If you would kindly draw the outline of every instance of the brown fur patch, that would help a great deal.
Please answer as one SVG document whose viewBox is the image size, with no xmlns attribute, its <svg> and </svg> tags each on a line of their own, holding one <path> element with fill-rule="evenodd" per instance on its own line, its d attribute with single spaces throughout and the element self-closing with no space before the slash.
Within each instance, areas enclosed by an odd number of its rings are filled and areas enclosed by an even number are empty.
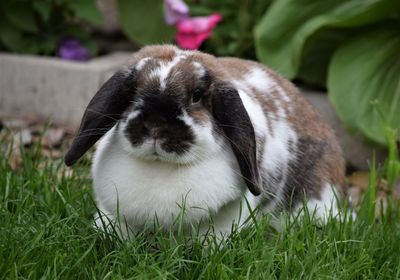
<svg viewBox="0 0 400 280">
<path fill-rule="evenodd" d="M 138 89 L 145 89 L 149 91 L 149 92 L 153 92 L 157 90 L 158 89 L 160 85 L 159 81 L 156 77 L 151 75 L 152 71 L 158 67 L 159 67 L 159 62 L 155 60 L 149 60 L 138 73 L 137 75 L 137 79 L 136 80 Z"/>
<path fill-rule="evenodd" d="M 155 45 L 151 46 L 148 46 L 141 49 L 133 55 L 129 62 L 129 65 L 134 65 L 144 58 L 149 57 L 156 59 L 170 61 L 174 58 L 176 54 L 179 49 L 177 47 L 170 45 Z"/>
<path fill-rule="evenodd" d="M 201 124 L 205 124 L 210 121 L 210 117 L 209 113 L 205 110 L 203 106 L 199 104 L 195 104 L 197 105 L 193 105 L 189 108 L 188 113 L 194 120 L 196 122 Z"/>
<path fill-rule="evenodd" d="M 263 161 L 264 159 L 264 154 L 266 139 L 265 137 L 256 137 L 257 153 L 257 162 L 260 166 Z"/>
<path fill-rule="evenodd" d="M 196 82 L 199 78 L 194 73 L 194 68 L 193 64 L 187 61 L 182 61 L 172 68 L 167 78 L 167 88 L 172 89 L 170 90 L 178 89 L 184 86 L 186 90 L 193 90 L 196 86 Z"/>
</svg>

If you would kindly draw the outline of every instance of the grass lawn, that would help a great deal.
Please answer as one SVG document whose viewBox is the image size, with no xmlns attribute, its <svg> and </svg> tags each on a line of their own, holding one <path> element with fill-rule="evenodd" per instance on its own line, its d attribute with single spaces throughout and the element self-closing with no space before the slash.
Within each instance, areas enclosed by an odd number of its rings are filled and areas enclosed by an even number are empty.
<svg viewBox="0 0 400 280">
<path fill-rule="evenodd" d="M 400 279 L 400 215 L 398 208 L 377 220 L 365 219 L 353 222 L 329 221 L 323 228 L 306 221 L 301 224 L 294 224 L 281 232 L 274 231 L 266 220 L 233 236 L 220 250 L 212 250 L 213 246 L 205 247 L 198 242 L 185 242 L 183 238 L 170 242 L 171 237 L 160 233 L 151 243 L 144 232 L 129 242 L 123 242 L 114 237 L 101 235 L 92 228 L 92 218 L 95 208 L 92 198 L 88 162 L 78 165 L 71 175 L 64 166 L 61 159 L 45 160 L 40 154 L 40 147 L 34 147 L 22 153 L 24 161 L 23 167 L 15 171 L 9 166 L 9 153 L 3 150 L 0 155 L 0 278 L 51 279 L 125 279 L 129 278 L 150 279 L 293 279 L 301 278 L 324 279 Z"/>
</svg>

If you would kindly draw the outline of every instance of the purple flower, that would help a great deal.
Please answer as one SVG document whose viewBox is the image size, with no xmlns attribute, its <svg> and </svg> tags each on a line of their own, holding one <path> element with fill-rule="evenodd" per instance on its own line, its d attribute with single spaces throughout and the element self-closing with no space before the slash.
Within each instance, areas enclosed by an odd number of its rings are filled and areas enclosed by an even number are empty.
<svg viewBox="0 0 400 280">
<path fill-rule="evenodd" d="M 72 38 L 63 38 L 59 43 L 58 52 L 58 56 L 63 59 L 68 60 L 82 61 L 86 61 L 89 60 L 90 55 L 89 54 L 89 50 L 82 46 L 79 40 Z"/>
<path fill-rule="evenodd" d="M 189 9 L 187 5 L 181 0 L 164 0 L 164 12 L 165 22 L 169 25 L 173 25 L 184 19 L 188 18 L 189 14 Z"/>
</svg>

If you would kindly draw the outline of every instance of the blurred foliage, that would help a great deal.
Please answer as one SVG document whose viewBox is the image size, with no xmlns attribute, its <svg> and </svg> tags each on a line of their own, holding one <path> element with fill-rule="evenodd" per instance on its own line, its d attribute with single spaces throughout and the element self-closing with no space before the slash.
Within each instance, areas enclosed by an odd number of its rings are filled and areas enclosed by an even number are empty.
<svg viewBox="0 0 400 280">
<path fill-rule="evenodd" d="M 225 0 L 216 1 L 210 0 L 187 0 L 190 7 L 191 15 L 196 16 L 205 16 L 217 12 L 223 16 L 223 20 L 219 23 L 213 32 L 213 36 L 207 40 L 202 48 L 206 51 L 219 56 L 234 56 L 255 59 L 254 42 L 253 30 L 256 25 L 261 19 L 272 1 L 270 0 L 263 1 L 253 0 L 237 0 L 239 1 Z"/>
<path fill-rule="evenodd" d="M 175 28 L 165 24 L 163 12 L 163 0 L 150 0 L 146 1 L 134 0 L 118 0 L 118 7 L 119 21 L 125 34 L 131 41 L 137 45 L 142 45 L 160 43 L 168 43 L 172 42 L 175 31 Z"/>
<path fill-rule="evenodd" d="M 378 114 L 372 107 L 371 100 L 377 100 L 382 108 L 389 125 L 400 131 L 400 0 L 352 0 L 342 1 L 330 0 L 322 1 L 300 0 L 281 0 L 274 2 L 256 27 L 255 36 L 257 57 L 264 63 L 270 66 L 290 79 L 299 78 L 309 83 L 328 87 L 330 98 L 339 115 L 349 128 L 355 131 L 360 131 L 370 139 L 380 144 L 387 145 L 387 141 Z"/>
<path fill-rule="evenodd" d="M 255 58 L 253 28 L 262 17 L 269 5 L 271 1 L 241 0 L 236 1 L 228 0 L 212 1 L 214 0 L 187 0 L 186 3 L 190 6 L 190 16 L 207 16 L 216 12 L 222 14 L 223 19 L 213 31 L 213 36 L 203 44 L 202 49 L 213 54 L 221 56 L 236 56 L 250 58 Z M 124 32 L 131 41 L 138 45 L 142 45 L 158 43 L 168 43 L 172 42 L 176 31 L 175 27 L 166 25 L 163 12 L 163 0 L 157 0 L 141 1 L 139 0 L 118 0 L 119 21 Z"/>
<path fill-rule="evenodd" d="M 11 52 L 35 54 L 51 55 L 55 54 L 60 40 L 65 37 L 73 37 L 79 39 L 85 47 L 89 49 L 93 56 L 96 52 L 96 47 L 90 39 L 88 33 L 80 26 L 80 21 L 84 21 L 96 25 L 100 25 L 103 21 L 101 15 L 97 9 L 94 0 L 37 0 L 33 1 L 27 0 L 0 0 L 0 48 Z"/>
</svg>

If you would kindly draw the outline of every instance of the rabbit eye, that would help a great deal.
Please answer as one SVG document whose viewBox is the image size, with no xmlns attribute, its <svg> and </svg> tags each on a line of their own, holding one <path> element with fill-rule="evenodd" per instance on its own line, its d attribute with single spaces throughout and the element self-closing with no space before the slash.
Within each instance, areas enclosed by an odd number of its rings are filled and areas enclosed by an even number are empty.
<svg viewBox="0 0 400 280">
<path fill-rule="evenodd" d="M 192 97 L 193 103 L 198 103 L 196 102 L 200 101 L 201 98 L 203 94 L 203 91 L 199 89 L 196 89 L 193 94 Z"/>
</svg>

